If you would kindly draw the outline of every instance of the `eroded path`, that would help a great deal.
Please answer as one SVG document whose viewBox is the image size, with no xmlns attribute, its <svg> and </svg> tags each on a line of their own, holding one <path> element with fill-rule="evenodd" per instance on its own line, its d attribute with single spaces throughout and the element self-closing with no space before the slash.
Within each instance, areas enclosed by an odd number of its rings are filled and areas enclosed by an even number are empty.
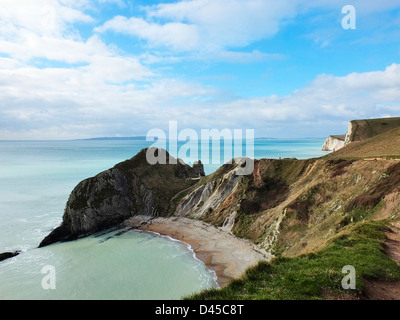
<svg viewBox="0 0 400 320">
<path fill-rule="evenodd" d="M 374 300 L 400 300 L 400 282 L 391 282 L 377 281 L 365 280 L 366 288 L 364 293 L 365 299 Z M 386 233 L 387 238 L 386 245 L 386 254 L 400 266 L 400 221 L 396 221 L 391 223 L 391 227 L 392 231 Z"/>
</svg>

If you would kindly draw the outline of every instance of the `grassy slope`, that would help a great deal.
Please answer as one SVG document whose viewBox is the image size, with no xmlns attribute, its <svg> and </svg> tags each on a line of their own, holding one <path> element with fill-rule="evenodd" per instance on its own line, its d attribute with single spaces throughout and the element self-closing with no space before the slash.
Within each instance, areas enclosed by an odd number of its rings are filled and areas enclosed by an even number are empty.
<svg viewBox="0 0 400 320">
<path fill-rule="evenodd" d="M 343 293 L 352 295 L 356 298 L 362 291 L 364 287 L 363 279 L 400 280 L 400 267 L 393 261 L 388 258 L 383 249 L 383 245 L 385 237 L 386 221 L 370 221 L 357 223 L 346 228 L 325 248 L 318 252 L 293 258 L 278 258 L 269 263 L 261 262 L 256 266 L 247 270 L 242 278 L 234 280 L 226 288 L 206 290 L 187 299 L 224 300 L 236 300 L 251 299 L 255 300 L 266 299 L 324 299 L 327 295 L 334 296 Z M 344 290 L 341 285 L 341 281 L 346 274 L 342 273 L 342 268 L 347 265 L 355 266 L 356 273 L 356 290 Z"/>
<path fill-rule="evenodd" d="M 382 158 L 400 158 L 400 128 L 395 128 L 361 142 L 353 142 L 348 146 L 319 160 L 303 182 L 288 181 L 291 187 L 291 192 L 304 188 L 304 192 L 292 202 L 283 203 L 275 208 L 259 213 L 253 217 L 246 215 L 250 222 L 240 235 L 255 241 L 253 234 L 267 232 L 270 217 L 286 210 L 286 214 L 280 226 L 280 232 L 276 242 L 282 249 L 279 253 L 285 256 L 277 258 L 269 263 L 261 262 L 256 267 L 250 268 L 242 278 L 235 280 L 225 288 L 217 290 L 207 290 L 187 298 L 192 299 L 321 299 L 325 297 L 350 292 L 342 290 L 341 281 L 345 275 L 341 271 L 344 265 L 353 265 L 357 273 L 357 289 L 351 292 L 355 296 L 360 295 L 364 287 L 363 279 L 400 280 L 400 267 L 386 256 L 384 249 L 385 233 L 389 220 L 374 220 L 398 217 L 398 211 L 392 203 L 399 203 L 398 188 L 400 181 L 400 164 L 393 160 L 381 161 L 348 161 L 355 159 Z M 303 206 L 307 214 L 304 221 L 299 214 Z M 395 201 L 384 201 L 387 195 L 394 197 Z M 277 177 L 277 171 L 272 175 Z M 334 159 L 348 159 L 346 161 Z"/>
<path fill-rule="evenodd" d="M 359 120 L 355 120 L 351 121 L 351 122 L 356 129 L 352 132 L 352 136 L 350 137 L 350 141 L 362 141 L 390 130 L 400 127 L 400 118 L 393 117 L 393 118 L 368 119 Z"/>
</svg>

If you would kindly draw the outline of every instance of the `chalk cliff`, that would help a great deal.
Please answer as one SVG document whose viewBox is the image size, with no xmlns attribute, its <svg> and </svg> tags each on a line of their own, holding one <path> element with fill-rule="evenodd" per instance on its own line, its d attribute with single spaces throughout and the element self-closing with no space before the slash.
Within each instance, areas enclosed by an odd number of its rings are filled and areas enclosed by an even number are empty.
<svg viewBox="0 0 400 320">
<path fill-rule="evenodd" d="M 341 149 L 345 144 L 345 139 L 346 135 L 331 135 L 329 136 L 328 136 L 322 148 L 322 151 L 335 151 Z"/>
</svg>

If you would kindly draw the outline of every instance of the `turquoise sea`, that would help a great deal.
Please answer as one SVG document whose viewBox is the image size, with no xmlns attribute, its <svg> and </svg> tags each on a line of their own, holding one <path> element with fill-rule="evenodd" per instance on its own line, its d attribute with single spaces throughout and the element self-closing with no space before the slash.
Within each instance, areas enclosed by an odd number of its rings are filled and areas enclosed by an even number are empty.
<svg viewBox="0 0 400 320">
<path fill-rule="evenodd" d="M 0 141 L 0 252 L 22 250 L 21 254 L 13 258 L 0 262 L 0 299 L 177 299 L 202 289 L 216 286 L 215 274 L 208 270 L 202 262 L 196 259 L 190 247 L 176 240 L 154 234 L 132 231 L 122 233 L 116 230 L 106 232 L 72 242 L 56 244 L 43 248 L 37 248 L 38 244 L 50 231 L 61 223 L 64 208 L 71 190 L 81 181 L 132 157 L 142 149 L 154 143 L 143 140 L 117 140 L 94 140 L 52 141 Z M 303 159 L 325 155 L 321 148 L 325 139 L 287 140 L 256 139 L 254 143 L 254 158 L 294 158 Z M 43 289 L 42 282 L 46 275 L 41 269 L 50 265 L 54 270 L 56 289 Z M 210 174 L 218 168 L 220 164 L 205 165 L 206 174 Z M 183 159 L 189 163 L 195 160 L 189 157 Z"/>
</svg>

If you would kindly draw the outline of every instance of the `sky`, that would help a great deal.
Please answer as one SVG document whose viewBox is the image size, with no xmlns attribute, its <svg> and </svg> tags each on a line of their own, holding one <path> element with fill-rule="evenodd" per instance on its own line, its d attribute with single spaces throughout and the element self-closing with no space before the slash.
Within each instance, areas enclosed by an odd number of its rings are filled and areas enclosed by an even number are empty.
<svg viewBox="0 0 400 320">
<path fill-rule="evenodd" d="M 122 137 L 144 135 L 157 128 L 167 131 L 170 121 L 177 121 L 178 130 L 189 128 L 198 131 L 202 129 L 254 129 L 255 137 L 292 138 L 324 137 L 331 134 L 345 134 L 348 120 L 400 116 L 400 0 L 191 0 L 169 1 L 101 0 L 0 0 L 0 140 L 29 139 L 75 139 L 97 137 Z M 347 5 L 351 5 L 354 11 L 342 10 Z"/>
</svg>

